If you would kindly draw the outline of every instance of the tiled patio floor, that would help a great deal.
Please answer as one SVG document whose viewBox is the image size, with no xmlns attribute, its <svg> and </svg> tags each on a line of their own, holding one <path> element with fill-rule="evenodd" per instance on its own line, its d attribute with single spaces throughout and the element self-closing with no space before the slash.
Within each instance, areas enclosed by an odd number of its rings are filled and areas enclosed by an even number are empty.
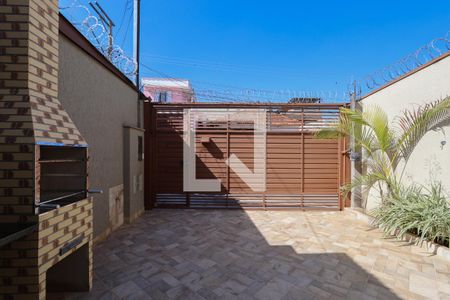
<svg viewBox="0 0 450 300">
<path fill-rule="evenodd" d="M 133 224 L 124 226 L 94 249 L 94 288 L 90 294 L 71 294 L 69 298 L 117 299 L 324 299 L 450 299 L 450 263 L 426 254 L 418 248 L 392 239 L 385 239 L 378 230 L 370 229 L 364 223 L 355 220 L 349 212 L 283 212 L 207 210 L 155 210 L 147 213 Z"/>
</svg>

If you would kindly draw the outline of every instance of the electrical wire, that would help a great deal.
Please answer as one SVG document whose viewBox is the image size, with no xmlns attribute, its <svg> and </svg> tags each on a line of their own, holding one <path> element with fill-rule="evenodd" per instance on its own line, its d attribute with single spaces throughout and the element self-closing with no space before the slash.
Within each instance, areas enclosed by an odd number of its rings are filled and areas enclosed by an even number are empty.
<svg viewBox="0 0 450 300">
<path fill-rule="evenodd" d="M 341 95 L 337 92 L 322 92 L 300 91 L 287 90 L 287 91 L 262 90 L 251 88 L 246 88 L 227 85 L 223 85 L 215 83 L 208 83 L 209 85 L 231 87 L 235 91 L 228 90 L 206 89 L 195 88 L 195 92 L 197 99 L 208 99 L 225 100 L 233 102 L 259 102 L 263 101 L 268 103 L 273 102 L 286 102 L 292 98 L 320 98 L 324 101 L 340 102 L 347 98 L 345 92 Z M 181 88 L 185 88 L 185 86 L 181 85 L 178 80 L 167 74 L 143 63 L 140 63 L 142 67 L 158 75 L 167 80 L 171 81 Z M 191 82 L 199 82 L 201 81 L 191 80 Z"/>
<path fill-rule="evenodd" d="M 296 73 L 297 71 L 293 70 L 275 67 L 260 66 L 236 64 L 217 62 L 208 61 L 196 59 L 186 58 L 182 58 L 162 56 L 149 54 L 143 54 L 142 57 L 148 57 L 156 61 L 164 61 L 183 64 L 189 64 L 197 66 L 209 66 L 223 68 L 251 69 L 271 71 L 270 72 L 276 71 L 279 72 L 292 72 Z"/>
<path fill-rule="evenodd" d="M 119 27 L 118 26 L 117 34 L 119 34 L 121 30 L 124 23 L 125 17 L 126 17 L 126 13 L 132 8 L 128 6 L 131 2 L 131 0 L 127 0 L 125 3 L 125 5 L 121 19 Z"/>
<path fill-rule="evenodd" d="M 60 0 L 59 5 L 60 11 L 91 43 L 99 51 L 126 76 L 132 80 L 133 80 L 136 75 L 136 68 L 137 66 L 134 60 L 128 56 L 122 48 L 114 42 L 114 37 L 109 36 L 109 30 L 104 26 L 99 18 L 91 13 L 90 9 L 85 5 L 81 4 L 79 0 Z"/>
<path fill-rule="evenodd" d="M 180 81 L 176 79 L 161 71 L 159 71 L 146 65 L 141 62 L 140 61 L 140 66 L 141 66 L 150 71 L 157 74 L 163 78 L 173 82 L 177 85 L 182 88 L 186 88 L 178 82 Z"/>
<path fill-rule="evenodd" d="M 126 41 L 128 34 L 128 33 L 133 16 L 134 11 L 131 6 L 128 10 L 130 12 L 129 15 L 126 28 L 125 33 L 120 44 L 121 46 L 122 47 L 123 47 Z M 131 1 L 130 2 L 131 4 Z"/>
<path fill-rule="evenodd" d="M 286 70 L 274 68 L 257 66 L 238 65 L 219 63 L 185 59 L 169 58 L 144 54 L 143 53 L 142 57 L 151 59 L 152 61 L 160 64 L 180 66 L 185 67 L 198 68 L 208 70 L 226 72 L 239 73 L 256 75 L 260 74 L 261 75 L 275 75 L 273 74 L 281 75 L 285 78 L 294 79 L 298 80 L 300 77 L 298 71 L 290 70 Z"/>
</svg>

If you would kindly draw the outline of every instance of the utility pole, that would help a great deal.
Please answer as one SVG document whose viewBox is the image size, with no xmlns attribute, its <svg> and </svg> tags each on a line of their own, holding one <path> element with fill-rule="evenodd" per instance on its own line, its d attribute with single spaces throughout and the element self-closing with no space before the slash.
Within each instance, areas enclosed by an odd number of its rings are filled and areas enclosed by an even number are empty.
<svg viewBox="0 0 450 300">
<path fill-rule="evenodd" d="M 355 135 L 360 134 L 360 128 L 355 128 L 355 125 L 353 123 L 353 133 L 350 137 L 350 156 L 351 178 L 352 182 L 360 176 L 361 172 L 361 149 L 356 146 L 356 142 Z M 353 187 L 351 191 L 351 208 L 362 208 L 361 189 L 360 187 Z M 353 90 L 350 95 L 350 106 L 351 110 L 355 110 L 359 108 L 357 108 L 357 101 L 358 95 L 357 84 L 355 80 L 353 83 Z"/>
<path fill-rule="evenodd" d="M 133 49 L 134 61 L 136 65 L 136 80 L 135 85 L 136 83 L 137 97 L 138 97 L 137 102 L 137 127 L 140 128 L 141 126 L 141 110 L 140 87 L 140 0 L 134 0 L 134 24 L 133 45 Z"/>
<path fill-rule="evenodd" d="M 113 28 L 115 25 L 111 18 L 108 15 L 105 11 L 100 5 L 97 1 L 93 2 L 95 3 L 89 2 L 89 4 L 93 9 L 96 13 L 105 27 L 108 28 L 108 47 L 107 51 L 109 60 L 112 60 L 113 40 Z"/>
</svg>

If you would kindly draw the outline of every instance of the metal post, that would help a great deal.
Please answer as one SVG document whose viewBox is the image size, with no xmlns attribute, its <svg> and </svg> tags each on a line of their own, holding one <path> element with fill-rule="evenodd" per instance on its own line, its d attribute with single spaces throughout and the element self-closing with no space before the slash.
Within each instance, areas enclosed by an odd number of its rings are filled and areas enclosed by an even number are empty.
<svg viewBox="0 0 450 300">
<path fill-rule="evenodd" d="M 97 1 L 93 3 L 89 1 L 89 4 L 97 14 L 104 26 L 108 28 L 108 48 L 107 52 L 109 61 L 112 61 L 113 39 L 113 28 L 115 25 L 111 18 L 109 16 L 106 12 L 100 5 Z M 100 42 L 96 37 L 97 42 L 101 43 Z"/>
<path fill-rule="evenodd" d="M 357 128 L 353 127 L 353 133 L 350 137 L 350 145 L 351 155 L 350 160 L 351 178 L 352 182 L 360 176 L 360 164 L 359 159 L 361 156 L 360 150 L 356 145 L 355 136 L 358 132 Z M 351 191 L 351 208 L 361 208 L 362 206 L 361 195 L 361 191 L 360 187 L 354 187 Z M 353 91 L 351 92 L 350 107 L 353 111 L 357 109 L 357 85 L 355 80 L 353 86 Z"/>
<path fill-rule="evenodd" d="M 113 37 L 112 33 L 113 29 L 113 25 L 111 24 L 109 24 L 109 37 L 108 54 L 109 60 L 112 61 L 112 57 L 113 43 Z"/>
<path fill-rule="evenodd" d="M 134 0 L 134 23 L 133 46 L 133 53 L 136 66 L 136 82 L 135 82 L 137 93 L 137 127 L 140 128 L 141 126 L 141 110 L 140 87 L 140 65 L 139 67 L 140 61 L 140 0 Z"/>
</svg>

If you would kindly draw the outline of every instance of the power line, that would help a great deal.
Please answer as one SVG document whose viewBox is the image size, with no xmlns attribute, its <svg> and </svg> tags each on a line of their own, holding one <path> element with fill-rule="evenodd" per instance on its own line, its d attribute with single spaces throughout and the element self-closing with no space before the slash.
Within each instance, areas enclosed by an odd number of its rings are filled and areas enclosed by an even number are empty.
<svg viewBox="0 0 450 300">
<path fill-rule="evenodd" d="M 161 71 L 157 70 L 146 65 L 141 62 L 140 65 L 152 72 L 157 74 L 160 76 L 161 76 L 166 79 L 171 80 L 175 82 L 178 82 L 178 80 Z M 207 84 L 213 85 L 226 87 L 230 87 L 238 89 L 244 89 L 246 88 L 239 87 L 235 87 L 228 85 L 224 85 L 213 83 L 209 83 Z M 203 82 L 195 80 L 189 80 L 192 82 L 204 83 L 206 82 Z"/>
<path fill-rule="evenodd" d="M 196 59 L 188 58 L 169 57 L 149 54 L 144 54 L 144 56 L 157 60 L 168 61 L 182 63 L 186 63 L 198 65 L 204 65 L 221 67 L 238 68 L 247 68 L 265 70 L 273 71 L 290 72 L 294 71 L 282 68 L 275 67 L 247 65 L 238 64 L 234 64 L 219 62 L 208 61 Z"/>
<path fill-rule="evenodd" d="M 142 63 L 140 65 L 146 69 L 163 77 L 164 78 L 169 80 L 173 82 L 180 87 L 184 88 L 185 87 L 180 84 L 179 84 L 178 80 L 161 71 L 157 70 L 146 65 Z M 237 101 L 238 99 L 226 97 L 210 95 L 207 96 L 216 99 L 231 101 Z M 202 92 L 200 90 L 198 95 L 200 96 L 204 96 Z"/>
<path fill-rule="evenodd" d="M 135 77 L 136 73 L 136 63 L 127 55 L 123 49 L 116 44 L 112 47 L 113 42 L 108 34 L 109 33 L 100 17 L 94 16 L 88 6 L 84 5 L 78 0 L 69 0 L 65 1 L 61 0 L 59 4 L 60 10 L 69 20 L 91 43 L 95 47 L 113 64 L 124 74 L 131 79 Z M 64 5 L 62 2 L 69 2 Z"/>
<path fill-rule="evenodd" d="M 242 65 L 221 63 L 196 60 L 189 59 L 173 58 L 161 56 L 149 55 L 143 54 L 142 57 L 151 59 L 153 62 L 158 62 L 156 63 L 187 67 L 207 69 L 208 70 L 218 70 L 224 72 L 249 73 L 258 75 L 259 74 L 271 74 L 269 75 L 277 74 L 282 75 L 286 78 L 295 79 L 299 79 L 299 72 L 294 70 L 289 70 L 278 68 L 263 66 L 258 66 Z"/>
<path fill-rule="evenodd" d="M 178 81 L 178 80 L 168 75 L 161 71 L 159 71 L 150 67 L 146 65 L 141 62 L 140 61 L 140 65 L 145 68 L 152 72 L 157 74 L 165 79 L 167 79 L 174 82 L 174 83 L 183 88 L 184 88 Z"/>
<path fill-rule="evenodd" d="M 212 98 L 232 101 L 245 102 L 253 102 L 257 101 L 272 102 L 285 102 L 292 98 L 320 98 L 327 102 L 327 100 L 337 102 L 344 100 L 346 96 L 344 92 L 341 94 L 335 91 L 305 91 L 283 90 L 263 90 L 251 88 L 245 88 L 232 86 L 234 90 L 201 89 L 195 88 L 195 92 L 198 99 L 203 98 Z M 141 66 L 155 74 L 173 82 L 179 87 L 184 88 L 179 82 L 180 81 L 163 72 L 150 67 L 141 63 Z M 220 84 L 210 83 L 212 85 L 222 86 Z M 193 83 L 198 81 L 192 80 Z"/>
<path fill-rule="evenodd" d="M 320 98 L 324 100 L 341 101 L 346 98 L 344 92 L 340 97 L 338 92 L 327 92 L 321 91 L 317 92 L 305 91 L 281 90 L 278 91 L 274 90 L 263 90 L 251 88 L 246 88 L 227 85 L 222 85 L 214 83 L 207 83 L 213 85 L 231 87 L 236 91 L 211 89 L 207 90 L 203 89 L 195 89 L 196 98 L 211 98 L 236 102 L 257 102 L 258 100 L 262 100 L 266 102 L 285 102 L 292 98 L 298 97 L 311 98 Z M 181 88 L 186 88 L 178 82 L 179 81 L 168 74 L 141 63 L 141 66 L 155 74 L 174 83 Z M 199 81 L 192 80 L 192 82 L 197 82 Z"/>
<path fill-rule="evenodd" d="M 133 16 L 133 10 L 134 9 L 130 8 L 127 10 L 130 12 L 129 15 L 126 28 L 125 33 L 122 39 L 122 41 L 120 45 L 121 45 L 122 48 L 126 40 L 130 26 Z M 130 2 L 131 4 L 131 1 Z"/>
<path fill-rule="evenodd" d="M 125 4 L 123 12 L 120 23 L 119 28 L 118 26 L 117 34 L 119 34 L 121 30 L 124 23 L 125 17 L 126 17 L 126 13 L 132 8 L 128 6 L 131 2 L 131 0 L 127 0 L 125 3 Z"/>
</svg>

